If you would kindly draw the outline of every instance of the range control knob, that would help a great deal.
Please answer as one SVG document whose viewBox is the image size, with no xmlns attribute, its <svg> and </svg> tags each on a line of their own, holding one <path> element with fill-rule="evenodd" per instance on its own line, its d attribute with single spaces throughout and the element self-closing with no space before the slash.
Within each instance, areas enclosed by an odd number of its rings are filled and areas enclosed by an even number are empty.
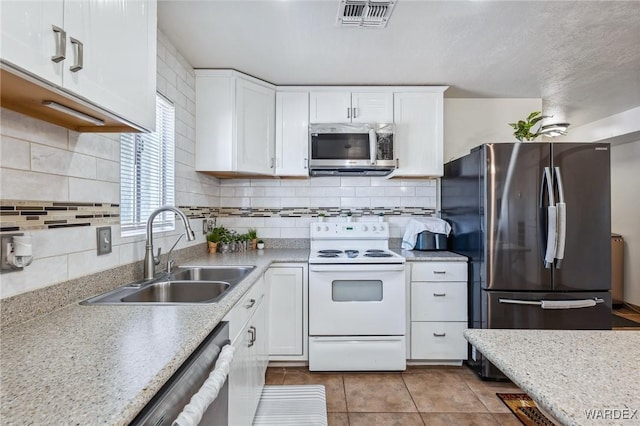
<svg viewBox="0 0 640 426">
<path fill-rule="evenodd" d="M 316 229 L 317 232 L 320 232 L 322 228 L 320 227 L 322 226 L 317 226 Z"/>
<path fill-rule="evenodd" d="M 329 226 L 327 225 L 326 224 L 324 229 L 327 233 L 329 230 Z"/>
<path fill-rule="evenodd" d="M 362 226 L 362 231 L 366 232 L 368 229 L 369 228 L 365 225 Z"/>
<path fill-rule="evenodd" d="M 377 229 L 377 228 L 374 224 L 374 226 L 372 226 L 372 230 L 374 233 Z"/>
<path fill-rule="evenodd" d="M 385 227 L 384 229 L 384 225 L 380 225 L 379 229 L 381 230 L 379 231 L 384 231 Z"/>
</svg>

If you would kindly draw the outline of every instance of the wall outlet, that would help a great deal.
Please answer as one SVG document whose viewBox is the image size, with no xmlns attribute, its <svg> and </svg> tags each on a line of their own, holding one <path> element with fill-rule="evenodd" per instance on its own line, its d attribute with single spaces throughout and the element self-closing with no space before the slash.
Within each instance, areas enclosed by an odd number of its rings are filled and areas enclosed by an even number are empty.
<svg viewBox="0 0 640 426">
<path fill-rule="evenodd" d="M 215 219 L 211 218 L 205 218 L 203 221 L 203 234 L 207 234 L 211 232 L 215 226 Z"/>
<path fill-rule="evenodd" d="M 98 227 L 96 231 L 97 235 L 97 255 L 102 255 L 111 253 L 112 251 L 111 226 L 107 226 L 105 227 Z"/>
</svg>

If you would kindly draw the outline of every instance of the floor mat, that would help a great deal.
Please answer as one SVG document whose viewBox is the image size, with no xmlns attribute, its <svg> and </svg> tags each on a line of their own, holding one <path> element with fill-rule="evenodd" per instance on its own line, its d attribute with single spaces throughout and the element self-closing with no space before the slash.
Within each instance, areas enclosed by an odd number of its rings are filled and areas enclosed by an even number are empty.
<svg viewBox="0 0 640 426">
<path fill-rule="evenodd" d="M 634 321 L 620 316 L 618 315 L 613 314 L 612 317 L 612 327 L 617 328 L 640 328 L 640 323 Z"/>
<path fill-rule="evenodd" d="M 254 420 L 253 425 L 313 425 L 324 426 L 328 425 L 326 406 L 325 386 L 321 385 L 283 386 L 264 386 L 260 401 Z"/>
<path fill-rule="evenodd" d="M 535 403 L 527 394 L 521 393 L 495 393 L 524 425 L 529 426 L 554 426 L 554 423 L 550 421 L 540 412 Z"/>
</svg>

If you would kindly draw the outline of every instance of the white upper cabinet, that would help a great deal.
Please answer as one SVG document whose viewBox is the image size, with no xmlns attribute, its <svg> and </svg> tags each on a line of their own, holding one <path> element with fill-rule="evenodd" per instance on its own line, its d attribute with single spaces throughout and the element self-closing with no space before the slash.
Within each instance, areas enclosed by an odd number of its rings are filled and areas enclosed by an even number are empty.
<svg viewBox="0 0 640 426">
<path fill-rule="evenodd" d="M 376 93 L 351 91 L 312 91 L 310 94 L 310 123 L 389 123 L 393 122 L 393 94 L 389 92 Z"/>
<path fill-rule="evenodd" d="M 62 85 L 62 72 L 66 46 L 64 39 L 63 0 L 56 0 L 39 2 L 33 1 L 4 1 L 0 2 L 1 14 L 1 40 L 0 53 L 2 60 L 10 63 L 43 79 L 58 85 Z"/>
<path fill-rule="evenodd" d="M 352 95 L 352 122 L 356 123 L 393 123 L 393 93 L 364 93 L 354 92 Z"/>
<path fill-rule="evenodd" d="M 309 97 L 309 92 L 277 92 L 276 98 L 276 176 L 308 177 L 308 151 Z"/>
<path fill-rule="evenodd" d="M 210 173 L 220 177 L 232 177 L 242 175 L 273 175 L 275 170 L 275 88 L 271 85 L 232 70 L 196 70 L 196 170 Z"/>
<path fill-rule="evenodd" d="M 398 161 L 398 168 L 388 177 L 399 177 L 442 176 L 443 172 L 443 93 L 446 87 L 434 87 L 435 92 L 399 92 L 394 94 L 394 114 L 395 132 L 394 136 L 395 154 Z"/>
<path fill-rule="evenodd" d="M 2 41 L 1 52 L 3 67 L 2 75 L 7 79 L 7 85 L 3 84 L 3 106 L 81 131 L 130 130 L 153 130 L 155 126 L 156 56 L 156 0 L 127 1 L 123 2 L 97 0 L 67 1 L 4 1 L 0 4 L 2 19 Z M 89 129 L 91 119 L 79 125 L 70 114 L 68 123 L 57 113 L 43 106 L 44 100 L 52 100 L 68 108 L 105 121 L 104 125 Z M 20 85 L 21 94 L 11 88 Z"/>
<path fill-rule="evenodd" d="M 102 0 L 85 0 L 83 1 L 66 1 L 64 8 L 64 21 L 68 39 L 67 56 L 63 70 L 63 84 L 65 88 L 77 93 L 114 113 L 130 119 L 136 123 L 150 129 L 155 128 L 156 56 L 156 1 L 106 2 Z"/>
</svg>

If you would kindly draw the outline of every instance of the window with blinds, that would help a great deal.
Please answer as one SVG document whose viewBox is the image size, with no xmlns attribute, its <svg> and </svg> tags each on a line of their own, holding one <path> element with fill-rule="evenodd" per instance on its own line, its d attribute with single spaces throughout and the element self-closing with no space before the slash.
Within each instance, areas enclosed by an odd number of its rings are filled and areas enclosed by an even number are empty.
<svg viewBox="0 0 640 426">
<path fill-rule="evenodd" d="M 174 159 L 175 111 L 172 103 L 160 95 L 156 96 L 156 131 L 152 133 L 121 133 L 121 195 L 120 199 L 121 235 L 131 235 L 145 233 L 146 222 L 152 211 L 160 206 L 174 203 Z M 175 215 L 170 212 L 163 212 L 154 219 L 154 231 L 173 230 L 175 225 Z"/>
</svg>

